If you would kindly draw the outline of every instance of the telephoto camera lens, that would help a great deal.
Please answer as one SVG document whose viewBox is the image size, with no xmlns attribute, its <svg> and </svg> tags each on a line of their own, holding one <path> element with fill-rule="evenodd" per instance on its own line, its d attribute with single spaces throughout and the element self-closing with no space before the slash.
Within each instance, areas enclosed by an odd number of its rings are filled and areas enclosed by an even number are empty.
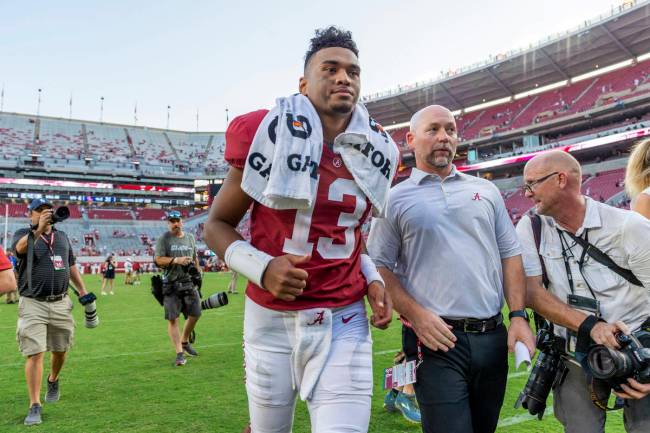
<svg viewBox="0 0 650 433">
<path fill-rule="evenodd" d="M 201 301 L 201 309 L 203 310 L 216 308 L 224 306 L 228 304 L 228 298 L 226 292 L 220 292 L 212 295 L 205 300 Z"/>
<path fill-rule="evenodd" d="M 79 297 L 79 302 L 84 306 L 85 314 L 85 327 L 90 328 L 96 328 L 99 324 L 99 320 L 96 309 L 96 296 L 91 292 L 83 296 Z"/>
<path fill-rule="evenodd" d="M 541 420 L 545 412 L 547 399 L 550 392 L 555 383 L 559 380 L 564 373 L 565 369 L 563 362 L 558 354 L 554 352 L 541 352 L 538 357 L 533 369 L 524 388 L 515 404 L 517 409 L 520 405 L 532 415 L 536 415 Z"/>
<path fill-rule="evenodd" d="M 616 337 L 621 347 L 621 351 L 609 348 L 602 345 L 597 345 L 592 348 L 588 354 L 587 360 L 592 373 L 595 378 L 606 380 L 618 377 L 630 377 L 634 371 L 635 367 L 633 360 L 631 358 L 632 354 L 624 351 L 632 341 L 630 337 L 624 334 L 619 334 Z"/>
<path fill-rule="evenodd" d="M 97 315 L 96 306 L 95 300 L 84 306 L 85 310 L 85 327 L 89 328 L 93 328 L 97 327 L 99 323 L 99 319 Z"/>
</svg>

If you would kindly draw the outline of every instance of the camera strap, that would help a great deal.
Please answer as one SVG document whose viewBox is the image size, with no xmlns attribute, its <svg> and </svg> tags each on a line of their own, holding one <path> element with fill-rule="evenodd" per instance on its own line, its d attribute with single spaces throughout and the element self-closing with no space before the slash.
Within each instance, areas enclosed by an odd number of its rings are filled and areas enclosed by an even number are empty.
<svg viewBox="0 0 650 433">
<path fill-rule="evenodd" d="M 589 256 L 599 263 L 603 265 L 632 284 L 643 287 L 643 285 L 633 273 L 631 270 L 623 268 L 617 264 L 606 254 L 585 239 L 577 236 L 569 232 L 565 232 L 577 243 L 578 243 Z"/>
<path fill-rule="evenodd" d="M 540 252 L 542 223 L 540 215 L 534 213 L 530 218 L 535 243 L 542 270 L 542 281 L 544 288 L 548 290 L 549 281 L 543 257 Z M 535 311 L 533 311 L 533 315 L 536 328 L 537 331 L 545 327 L 549 328 L 551 333 L 553 333 L 553 324 L 545 319 L 544 317 Z"/>
<path fill-rule="evenodd" d="M 27 254 L 26 275 L 28 288 L 28 292 L 32 297 L 32 270 L 34 259 L 33 255 L 34 253 L 34 245 L 35 241 L 34 237 L 34 233 L 30 230 L 28 234 L 27 245 Z"/>
<path fill-rule="evenodd" d="M 595 406 L 604 411 L 611 411 L 623 409 L 625 403 L 624 399 L 617 397 L 613 406 L 609 408 L 608 403 L 611 392 L 611 386 L 606 381 L 594 378 L 589 375 L 590 383 L 589 382 L 590 397 L 592 402 Z"/>
</svg>

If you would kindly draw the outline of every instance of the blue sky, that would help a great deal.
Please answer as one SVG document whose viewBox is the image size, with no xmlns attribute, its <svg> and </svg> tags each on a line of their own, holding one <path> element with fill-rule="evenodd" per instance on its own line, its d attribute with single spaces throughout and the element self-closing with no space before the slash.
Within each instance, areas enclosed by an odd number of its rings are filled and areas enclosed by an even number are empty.
<svg viewBox="0 0 650 433">
<path fill-rule="evenodd" d="M 336 0 L 313 2 L 277 1 L 123 1 L 20 1 L 0 0 L 0 86 L 4 86 L 4 112 L 36 113 L 38 87 L 42 89 L 41 114 L 68 118 L 69 96 L 73 95 L 72 118 L 99 120 L 100 98 L 104 97 L 104 122 L 133 124 L 135 102 L 138 106 L 138 125 L 166 127 L 167 105 L 171 106 L 170 129 L 196 131 L 196 113 L 199 109 L 199 129 L 203 131 L 222 131 L 226 128 L 225 109 L 229 109 L 230 117 L 258 108 L 271 106 L 275 98 L 295 92 L 302 69 L 303 56 L 315 28 L 335 24 L 351 30 L 359 46 L 362 69 L 362 94 L 368 94 L 418 80 L 437 77 L 439 71 L 462 66 L 486 59 L 490 55 L 527 45 L 555 32 L 566 30 L 609 10 L 614 2 L 610 0 L 546 0 L 440 1 Z"/>
</svg>

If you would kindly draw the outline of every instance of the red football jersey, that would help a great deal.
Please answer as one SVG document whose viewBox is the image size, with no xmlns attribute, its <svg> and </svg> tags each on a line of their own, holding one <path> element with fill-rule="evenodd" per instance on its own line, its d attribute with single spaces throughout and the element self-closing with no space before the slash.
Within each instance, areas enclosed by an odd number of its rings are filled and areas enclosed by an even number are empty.
<svg viewBox="0 0 650 433">
<path fill-rule="evenodd" d="M 289 253 L 299 255 L 311 253 L 311 261 L 300 266 L 309 273 L 307 285 L 302 295 L 292 302 L 277 299 L 269 292 L 249 282 L 246 293 L 255 302 L 265 307 L 278 310 L 297 310 L 318 307 L 339 307 L 351 304 L 363 298 L 367 290 L 366 282 L 360 270 L 361 236 L 360 227 L 367 218 L 371 209 L 370 202 L 356 184 L 339 155 L 324 145 L 318 172 L 319 178 L 317 197 L 311 210 L 274 210 L 255 201 L 252 208 L 250 225 L 251 245 L 273 256 L 279 256 Z M 243 169 L 255 132 L 268 111 L 260 110 L 234 118 L 226 132 L 226 142 L 225 159 L 234 167 Z"/>
<path fill-rule="evenodd" d="M 8 257 L 5 254 L 1 247 L 0 248 L 0 271 L 9 270 L 7 269 L 12 269 L 12 264 Z"/>
</svg>

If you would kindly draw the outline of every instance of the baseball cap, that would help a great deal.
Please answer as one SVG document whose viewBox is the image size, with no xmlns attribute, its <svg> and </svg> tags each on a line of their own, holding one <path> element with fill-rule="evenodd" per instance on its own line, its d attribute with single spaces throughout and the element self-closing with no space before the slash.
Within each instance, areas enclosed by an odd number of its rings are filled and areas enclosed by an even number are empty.
<svg viewBox="0 0 650 433">
<path fill-rule="evenodd" d="M 33 211 L 37 209 L 42 206 L 47 206 L 51 208 L 53 208 L 53 206 L 50 202 L 43 198 L 39 198 L 32 200 L 32 201 L 28 207 L 29 211 Z"/>
<path fill-rule="evenodd" d="M 178 211 L 173 210 L 173 211 L 168 212 L 167 216 L 167 220 L 175 219 L 179 219 L 179 221 L 182 217 L 181 213 Z"/>
</svg>

